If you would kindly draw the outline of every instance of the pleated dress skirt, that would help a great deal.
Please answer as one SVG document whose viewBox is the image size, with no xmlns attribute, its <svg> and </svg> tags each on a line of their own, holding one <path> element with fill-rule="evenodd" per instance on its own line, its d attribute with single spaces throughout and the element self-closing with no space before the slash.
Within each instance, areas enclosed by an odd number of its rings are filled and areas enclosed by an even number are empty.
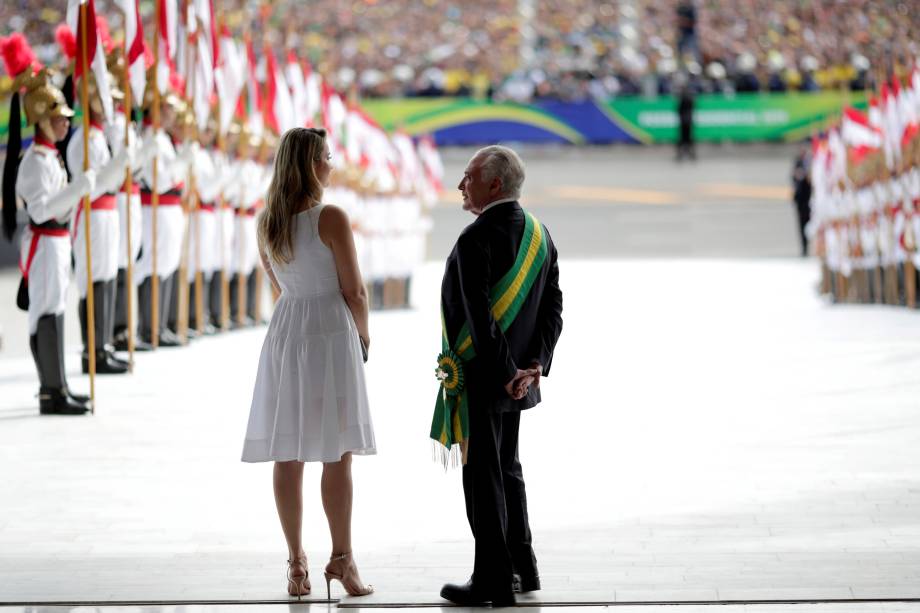
<svg viewBox="0 0 920 613">
<path fill-rule="evenodd" d="M 284 291 L 276 305 L 261 352 L 242 455 L 243 462 L 287 461 L 318 462 L 336 462 L 347 452 L 357 455 L 375 455 L 376 447 L 366 388 L 364 366 L 359 337 L 351 314 L 339 289 L 335 288 L 317 294 L 297 295 Z"/>
</svg>

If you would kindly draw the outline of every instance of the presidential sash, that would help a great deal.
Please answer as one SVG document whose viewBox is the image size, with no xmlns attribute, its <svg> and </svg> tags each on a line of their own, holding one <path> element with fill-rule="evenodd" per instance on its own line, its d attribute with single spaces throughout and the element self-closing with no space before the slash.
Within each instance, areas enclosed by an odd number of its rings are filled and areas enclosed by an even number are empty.
<svg viewBox="0 0 920 613">
<path fill-rule="evenodd" d="M 469 409 L 462 365 L 476 356 L 468 323 L 464 323 L 454 343 L 449 343 L 442 305 L 442 350 L 438 358 L 435 373 L 440 384 L 433 417 L 430 436 L 439 446 L 441 460 L 446 466 L 449 458 L 452 454 L 456 463 L 458 451 L 462 462 L 466 463 L 469 434 Z M 490 291 L 491 315 L 503 333 L 509 328 L 518 314 L 543 266 L 548 250 L 548 244 L 540 222 L 531 214 L 525 211 L 525 227 L 516 260 L 512 267 Z"/>
</svg>

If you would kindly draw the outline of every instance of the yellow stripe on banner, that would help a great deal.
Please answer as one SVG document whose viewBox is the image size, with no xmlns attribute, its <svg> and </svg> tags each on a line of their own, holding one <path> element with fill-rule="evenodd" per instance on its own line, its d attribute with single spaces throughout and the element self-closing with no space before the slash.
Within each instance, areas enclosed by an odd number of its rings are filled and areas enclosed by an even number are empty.
<svg viewBox="0 0 920 613">
<path fill-rule="evenodd" d="M 455 422 L 453 423 L 454 433 L 453 431 L 455 441 L 459 443 L 463 440 L 462 432 L 462 428 L 460 420 L 460 411 L 458 410 L 454 412 L 453 421 Z"/>
<path fill-rule="evenodd" d="M 530 244 L 523 264 L 512 283 L 503 295 L 499 299 L 493 307 L 493 316 L 496 322 L 500 321 L 503 315 L 507 312 L 518 293 L 535 259 L 542 241 L 542 228 L 539 222 L 534 220 L 534 230 Z"/>
<path fill-rule="evenodd" d="M 459 347 L 456 351 L 457 354 L 462 356 L 464 352 L 468 349 L 472 342 L 472 338 L 469 334 L 463 341 Z"/>
</svg>

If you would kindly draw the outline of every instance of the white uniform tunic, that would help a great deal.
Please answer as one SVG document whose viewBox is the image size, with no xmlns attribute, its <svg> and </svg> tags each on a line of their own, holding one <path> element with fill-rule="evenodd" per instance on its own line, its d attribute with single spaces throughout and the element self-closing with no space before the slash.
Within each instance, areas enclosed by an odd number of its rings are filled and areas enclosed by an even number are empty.
<svg viewBox="0 0 920 613">
<path fill-rule="evenodd" d="M 92 282 L 113 280 L 117 274 L 118 265 L 119 221 L 115 196 L 108 191 L 112 186 L 102 184 L 103 180 L 98 182 L 91 194 L 90 221 L 91 234 L 90 241 L 92 264 Z M 81 199 L 72 221 L 72 230 L 76 281 L 81 299 L 85 297 L 87 292 L 87 268 L 86 263 L 84 203 Z M 91 125 L 89 133 L 89 168 L 101 174 L 113 161 L 102 126 Z M 67 164 L 72 174 L 81 172 L 83 168 L 83 128 L 81 124 L 73 134 L 67 148 Z"/>
<path fill-rule="evenodd" d="M 218 217 L 217 240 L 220 246 L 220 252 L 218 250 L 216 267 L 221 270 L 232 271 L 233 247 L 235 243 L 236 222 L 235 217 L 235 204 L 239 188 L 239 182 L 235 180 L 236 164 L 229 159 L 224 153 L 215 152 L 215 163 L 220 170 L 222 178 L 220 195 L 222 199 L 221 206 L 218 211 Z"/>
<path fill-rule="evenodd" d="M 155 155 L 158 160 L 157 189 L 160 195 L 159 205 L 157 211 L 157 255 L 156 272 L 159 277 L 168 277 L 178 269 L 181 259 L 183 234 L 185 221 L 178 193 L 182 190 L 183 181 L 187 174 L 187 164 L 178 156 L 169 136 L 161 129 L 154 139 L 152 128 L 148 128 L 145 134 L 145 148 L 150 147 L 154 150 L 142 164 L 141 179 L 144 186 L 153 187 L 153 160 Z M 139 283 L 153 274 L 153 212 L 149 199 L 142 194 L 142 254 L 138 262 L 136 279 Z"/>
<path fill-rule="evenodd" d="M 246 276 L 253 272 L 259 260 L 256 227 L 256 206 L 264 197 L 265 178 L 262 166 L 251 160 L 237 160 L 235 164 L 237 187 L 235 191 L 236 229 L 234 235 L 235 239 L 231 259 L 231 269 L 234 274 L 241 273 Z"/>
<path fill-rule="evenodd" d="M 61 236 L 51 236 L 34 229 L 29 225 L 22 234 L 20 254 L 20 267 L 27 272 L 29 298 L 28 323 L 30 336 L 36 332 L 38 319 L 44 315 L 64 313 L 66 304 L 66 293 L 70 278 L 71 256 L 71 238 L 65 226 Z M 67 224 L 81 195 L 73 186 L 68 187 L 66 171 L 56 149 L 50 144 L 46 145 L 35 143 L 26 151 L 21 162 L 16 183 L 16 195 L 25 203 L 31 221 L 37 225 L 52 221 Z"/>
<path fill-rule="evenodd" d="M 132 182 L 132 193 L 129 200 L 121 185 L 116 196 L 116 203 L 119 219 L 118 269 L 127 268 L 128 258 L 128 210 L 130 202 L 130 236 L 131 252 L 130 257 L 132 262 L 136 261 L 141 248 L 142 234 L 142 218 L 140 192 L 136 177 Z M 115 113 L 113 121 L 108 127 L 106 133 L 109 146 L 112 152 L 116 154 L 124 149 L 125 117 L 123 113 Z M 133 143 L 136 138 L 134 130 L 129 130 L 129 137 Z M 131 169 L 135 177 L 140 166 Z"/>
<path fill-rule="evenodd" d="M 220 160 L 215 152 L 200 148 L 194 155 L 194 172 L 200 207 L 194 212 L 190 226 L 189 243 L 188 280 L 193 281 L 199 268 L 206 279 L 210 278 L 214 271 L 220 267 L 220 250 L 217 207 L 225 174 L 224 170 L 219 166 Z"/>
</svg>

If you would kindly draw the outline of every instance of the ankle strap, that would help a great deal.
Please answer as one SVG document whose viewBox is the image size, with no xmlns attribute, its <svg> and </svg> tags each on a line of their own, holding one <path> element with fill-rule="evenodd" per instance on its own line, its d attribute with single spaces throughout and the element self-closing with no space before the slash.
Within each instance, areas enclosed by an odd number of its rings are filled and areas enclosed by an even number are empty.
<svg viewBox="0 0 920 613">
<path fill-rule="evenodd" d="M 287 560 L 288 564 L 293 564 L 299 562 L 303 562 L 305 565 L 307 561 L 307 557 L 304 553 L 304 555 L 296 557 L 296 558 Z"/>
<path fill-rule="evenodd" d="M 346 559 L 350 557 L 352 553 L 351 551 L 339 554 L 332 553 L 330 557 L 330 561 L 335 561 L 342 560 Z"/>
</svg>

